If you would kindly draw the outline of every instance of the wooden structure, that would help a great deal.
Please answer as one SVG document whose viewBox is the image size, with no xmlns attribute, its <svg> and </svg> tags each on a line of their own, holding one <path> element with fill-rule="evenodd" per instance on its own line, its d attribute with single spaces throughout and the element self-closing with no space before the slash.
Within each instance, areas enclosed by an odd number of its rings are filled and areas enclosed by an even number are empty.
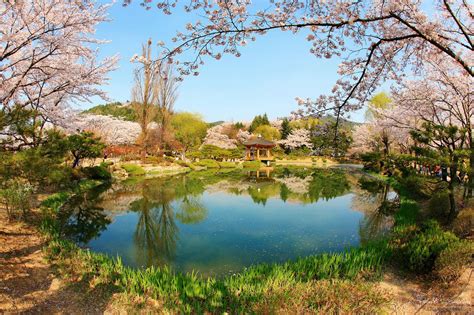
<svg viewBox="0 0 474 315">
<path fill-rule="evenodd" d="M 274 158 L 270 150 L 277 145 L 274 142 L 267 140 L 260 136 L 249 140 L 243 145 L 246 147 L 245 160 L 250 161 L 261 161 L 269 163 L 269 161 L 273 161 Z"/>
<path fill-rule="evenodd" d="M 252 170 L 247 172 L 247 177 L 255 181 L 262 180 L 267 180 L 271 179 L 271 174 L 273 170 L 273 167 L 262 167 L 257 170 Z"/>
</svg>

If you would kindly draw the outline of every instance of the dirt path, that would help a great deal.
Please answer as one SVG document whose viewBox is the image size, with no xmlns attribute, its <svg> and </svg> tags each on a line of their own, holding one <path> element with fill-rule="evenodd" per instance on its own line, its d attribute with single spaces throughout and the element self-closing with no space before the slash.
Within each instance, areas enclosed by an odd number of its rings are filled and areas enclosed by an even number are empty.
<svg viewBox="0 0 474 315">
<path fill-rule="evenodd" d="M 111 294 L 100 288 L 89 289 L 85 283 L 68 283 L 57 278 L 54 273 L 54 269 L 45 260 L 41 250 L 44 242 L 35 230 L 27 225 L 19 223 L 7 223 L 6 219 L 0 215 L 0 313 L 11 314 L 101 314 L 106 310 Z"/>
<path fill-rule="evenodd" d="M 456 284 L 447 289 L 436 286 L 429 287 L 411 279 L 404 279 L 398 276 L 389 273 L 385 275 L 383 280 L 379 284 L 380 287 L 390 292 L 394 297 L 389 310 L 391 314 L 474 314 L 474 273 L 473 268 L 469 268 L 463 274 Z"/>
</svg>

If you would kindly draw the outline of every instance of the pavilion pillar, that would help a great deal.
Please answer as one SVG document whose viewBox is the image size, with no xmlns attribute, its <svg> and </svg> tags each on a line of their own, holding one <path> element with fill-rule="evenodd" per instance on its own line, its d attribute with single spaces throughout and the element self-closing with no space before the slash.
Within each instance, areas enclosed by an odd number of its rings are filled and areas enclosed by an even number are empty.
<svg viewBox="0 0 474 315">
<path fill-rule="evenodd" d="M 257 152 L 257 160 L 260 160 L 260 155 L 259 154 L 260 150 L 257 146 L 256 150 Z"/>
</svg>

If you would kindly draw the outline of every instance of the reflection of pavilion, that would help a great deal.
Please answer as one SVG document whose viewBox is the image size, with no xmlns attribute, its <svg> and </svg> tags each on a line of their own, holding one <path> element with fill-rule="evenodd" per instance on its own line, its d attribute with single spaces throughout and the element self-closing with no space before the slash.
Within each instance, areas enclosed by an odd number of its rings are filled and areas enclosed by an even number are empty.
<svg viewBox="0 0 474 315">
<path fill-rule="evenodd" d="M 251 139 L 244 143 L 245 147 L 246 147 L 245 160 L 249 161 L 253 161 L 253 160 L 266 162 L 268 166 L 270 161 L 274 160 L 271 150 L 276 144 L 263 138 L 263 137 L 259 136 L 259 137 Z"/>
<path fill-rule="evenodd" d="M 271 167 L 264 167 L 257 170 L 252 170 L 247 172 L 247 176 L 251 179 L 270 179 L 271 177 L 271 173 L 273 170 L 273 168 Z"/>
</svg>

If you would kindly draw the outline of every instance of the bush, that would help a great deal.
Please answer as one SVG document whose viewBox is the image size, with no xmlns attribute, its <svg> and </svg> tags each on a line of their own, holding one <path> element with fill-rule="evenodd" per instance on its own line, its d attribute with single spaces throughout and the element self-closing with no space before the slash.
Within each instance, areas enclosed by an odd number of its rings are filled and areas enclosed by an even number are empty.
<svg viewBox="0 0 474 315">
<path fill-rule="evenodd" d="M 399 181 L 408 196 L 414 198 L 427 198 L 432 194 L 428 189 L 428 184 L 426 180 L 423 176 L 417 175 L 410 175 L 408 176 L 399 178 Z"/>
<path fill-rule="evenodd" d="M 436 259 L 443 250 L 451 244 L 458 242 L 458 238 L 453 233 L 443 231 L 437 222 L 433 220 L 429 220 L 420 227 L 413 225 L 405 225 L 396 227 L 391 241 L 391 246 L 393 253 L 402 265 L 407 267 L 409 270 L 422 273 L 427 273 L 432 271 Z"/>
<path fill-rule="evenodd" d="M 90 179 L 106 181 L 111 180 L 112 177 L 110 173 L 107 168 L 101 165 L 100 166 L 86 167 L 82 169 L 82 171 L 87 178 Z"/>
<path fill-rule="evenodd" d="M 134 176 L 140 176 L 145 175 L 146 172 L 145 171 L 141 166 L 136 164 L 129 163 L 127 164 L 122 164 L 122 166 L 121 166 L 129 175 Z"/>
<path fill-rule="evenodd" d="M 24 183 L 17 181 L 9 181 L 6 188 L 0 190 L 0 199 L 4 206 L 6 210 L 7 214 L 9 220 L 17 218 L 26 218 L 27 215 L 31 207 L 31 199 L 33 192 L 33 188 L 30 184 Z"/>
<path fill-rule="evenodd" d="M 463 237 L 463 238 L 467 237 L 472 233 L 472 229 L 473 225 L 472 222 L 474 222 L 474 207 L 470 206 L 472 207 L 467 207 L 465 208 L 460 211 L 455 219 L 452 224 L 452 231 L 459 237 Z"/>
<path fill-rule="evenodd" d="M 146 158 L 146 163 L 155 164 L 160 164 L 164 162 L 165 160 L 165 158 L 157 156 L 149 156 L 147 157 Z"/>
<path fill-rule="evenodd" d="M 224 162 L 218 162 L 220 168 L 233 168 L 237 167 L 237 164 L 232 162 L 228 162 L 222 161 Z"/>
<path fill-rule="evenodd" d="M 430 217 L 443 220 L 449 217 L 450 208 L 449 193 L 447 190 L 445 190 L 438 192 L 434 193 L 430 199 L 428 207 Z"/>
<path fill-rule="evenodd" d="M 370 152 L 362 154 L 361 153 L 360 157 L 364 165 L 364 169 L 376 172 L 380 172 L 381 170 L 381 162 L 382 158 L 380 153 L 376 152 Z"/>
<path fill-rule="evenodd" d="M 448 283 L 455 281 L 460 277 L 465 267 L 468 266 L 474 253 L 474 244 L 469 241 L 460 241 L 451 244 L 441 251 L 439 255 L 435 260 L 434 269 L 435 275 L 441 280 Z"/>
<path fill-rule="evenodd" d="M 202 166 L 208 168 L 218 168 L 220 167 L 218 162 L 214 160 L 210 159 L 204 159 L 197 162 L 193 163 L 198 166 Z"/>
</svg>

